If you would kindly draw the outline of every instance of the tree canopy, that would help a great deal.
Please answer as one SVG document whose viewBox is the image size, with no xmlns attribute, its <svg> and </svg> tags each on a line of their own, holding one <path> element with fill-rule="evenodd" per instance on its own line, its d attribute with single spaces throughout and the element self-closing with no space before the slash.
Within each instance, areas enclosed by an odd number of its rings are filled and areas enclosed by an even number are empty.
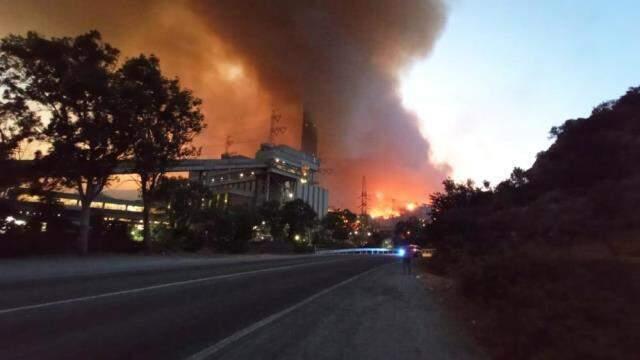
<svg viewBox="0 0 640 360">
<path fill-rule="evenodd" d="M 204 128 L 203 117 L 199 107 L 202 101 L 194 97 L 189 90 L 182 89 L 177 79 L 168 79 L 162 75 L 159 60 L 154 56 L 141 55 L 126 61 L 118 71 L 116 77 L 122 112 L 126 118 L 131 141 L 130 158 L 134 165 L 134 172 L 138 174 L 141 196 L 143 203 L 143 236 L 146 247 L 150 248 L 150 232 L 149 215 L 151 198 L 158 182 L 171 162 L 199 154 L 199 149 L 191 144 L 194 138 Z"/>
<path fill-rule="evenodd" d="M 46 113 L 48 122 L 42 132 L 42 136 L 49 148 L 43 159 L 47 165 L 47 172 L 63 186 L 75 188 L 79 193 L 82 205 L 81 230 L 78 242 L 78 250 L 82 253 L 87 253 L 90 210 L 91 203 L 109 182 L 114 168 L 127 152 L 130 140 L 127 135 L 126 119 L 120 113 L 121 105 L 113 77 L 117 64 L 119 51 L 103 41 L 97 30 L 75 37 L 45 38 L 31 31 L 25 36 L 11 35 L 3 39 L 0 45 L 2 60 L 2 85 L 5 89 L 5 100 L 14 117 L 28 120 L 34 113 L 26 110 L 24 104 L 31 104 L 41 117 Z"/>
</svg>

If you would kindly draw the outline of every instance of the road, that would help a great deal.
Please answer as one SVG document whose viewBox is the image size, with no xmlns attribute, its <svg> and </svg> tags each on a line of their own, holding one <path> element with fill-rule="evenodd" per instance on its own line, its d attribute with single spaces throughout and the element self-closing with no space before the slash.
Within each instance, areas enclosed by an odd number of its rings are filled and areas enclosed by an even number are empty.
<svg viewBox="0 0 640 360">
<path fill-rule="evenodd" d="M 406 289 L 398 288 L 396 260 L 392 257 L 360 256 L 326 256 L 190 266 L 163 270 L 124 272 L 0 283 L 0 359 L 113 359 L 252 358 L 376 358 L 375 354 L 364 355 L 373 346 L 351 346 L 343 341 L 351 336 L 367 336 L 368 324 L 388 332 L 387 339 L 408 339 L 392 334 L 409 326 L 412 336 L 424 337 L 432 353 L 434 343 L 440 355 L 432 358 L 449 358 L 452 353 L 463 359 L 469 353 L 467 344 L 443 326 L 447 321 L 434 316 L 433 309 L 423 313 L 409 315 L 412 310 L 402 311 L 410 319 L 398 319 L 398 299 L 407 298 L 406 290 L 416 291 L 417 281 L 406 282 Z M 399 305 L 425 309 L 423 299 L 403 300 Z M 421 345 L 412 347 L 408 358 L 424 355 Z M 383 312 L 371 314 L 372 305 Z M 390 350 L 387 344 L 378 355 Z M 374 295 L 364 297 L 362 291 L 368 292 Z"/>
</svg>

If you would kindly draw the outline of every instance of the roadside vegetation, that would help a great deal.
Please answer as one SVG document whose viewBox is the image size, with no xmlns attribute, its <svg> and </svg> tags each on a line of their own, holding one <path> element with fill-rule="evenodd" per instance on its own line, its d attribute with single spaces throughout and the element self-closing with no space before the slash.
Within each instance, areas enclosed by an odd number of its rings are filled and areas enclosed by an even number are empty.
<svg viewBox="0 0 640 360">
<path fill-rule="evenodd" d="M 120 51 L 104 41 L 96 30 L 75 37 L 47 38 L 31 31 L 25 36 L 10 35 L 0 40 L 0 160 L 3 166 L 0 176 L 0 185 L 5 191 L 12 187 L 30 185 L 32 192 L 42 194 L 57 189 L 71 189 L 79 194 L 81 209 L 75 247 L 80 254 L 88 253 L 93 202 L 114 179 L 115 168 L 122 161 L 129 161 L 138 177 L 143 204 L 143 236 L 147 249 L 151 248 L 148 196 L 170 162 L 199 154 L 197 149 L 191 145 L 192 140 L 204 127 L 200 106 L 201 101 L 181 86 L 177 79 L 169 79 L 162 75 L 158 58 L 151 55 L 120 60 Z M 17 166 L 9 160 L 19 158 L 22 144 L 35 141 L 40 147 L 31 166 Z"/>
<path fill-rule="evenodd" d="M 508 179 L 493 187 L 487 183 L 477 187 L 473 182 L 459 183 L 449 180 L 444 181 L 444 191 L 432 195 L 432 220 L 422 234 L 437 251 L 428 265 L 430 271 L 454 279 L 460 296 L 467 306 L 469 323 L 473 333 L 495 359 L 632 359 L 640 353 L 640 225 L 640 213 L 637 208 L 640 201 L 640 132 L 640 88 L 632 88 L 621 98 L 598 105 L 589 117 L 568 120 L 560 126 L 551 129 L 550 136 L 555 141 L 547 150 L 539 153 L 533 166 L 527 170 L 516 168 Z"/>
<path fill-rule="evenodd" d="M 176 80 L 162 75 L 159 58 L 144 54 L 122 60 L 119 50 L 104 41 L 96 30 L 74 37 L 48 38 L 32 31 L 23 36 L 10 35 L 0 40 L 0 192 L 0 257 L 75 251 L 80 254 L 97 251 L 118 252 L 152 251 L 279 252 L 306 252 L 318 247 L 327 248 L 353 247 L 381 243 L 381 235 L 370 227 L 370 219 L 342 209 L 330 214 L 321 221 L 310 207 L 300 199 L 284 203 L 268 202 L 259 206 L 229 206 L 202 184 L 165 176 L 166 169 L 175 161 L 196 156 L 201 152 L 191 142 L 204 128 L 201 101 Z M 105 196 L 102 191 L 116 180 L 115 169 L 120 164 L 129 164 L 136 176 L 142 202 L 142 224 L 108 220 L 92 204 Z M 52 192 L 70 190 L 78 193 L 81 207 L 80 216 L 70 215 Z M 39 197 L 41 201 L 31 209 L 18 208 L 16 199 L 22 194 Z M 23 150 L 30 142 L 37 148 L 33 161 L 21 163 L 15 160 L 32 158 Z"/>
</svg>

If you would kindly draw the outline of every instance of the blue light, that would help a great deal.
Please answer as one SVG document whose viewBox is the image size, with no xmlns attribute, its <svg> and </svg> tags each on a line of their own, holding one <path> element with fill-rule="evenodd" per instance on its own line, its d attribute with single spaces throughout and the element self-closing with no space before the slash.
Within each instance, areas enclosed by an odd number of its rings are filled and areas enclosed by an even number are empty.
<svg viewBox="0 0 640 360">
<path fill-rule="evenodd" d="M 405 257 L 404 256 L 406 252 L 405 249 L 401 248 L 397 250 L 397 256 L 401 257 Z"/>
</svg>

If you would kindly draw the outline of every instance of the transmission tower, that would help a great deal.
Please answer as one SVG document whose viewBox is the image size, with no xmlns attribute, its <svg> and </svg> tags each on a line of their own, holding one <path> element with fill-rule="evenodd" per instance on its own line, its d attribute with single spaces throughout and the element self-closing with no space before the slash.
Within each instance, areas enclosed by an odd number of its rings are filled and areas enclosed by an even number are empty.
<svg viewBox="0 0 640 360">
<path fill-rule="evenodd" d="M 281 120 L 281 115 L 273 108 L 270 120 L 269 143 L 275 145 L 276 137 L 282 134 L 286 131 L 286 127 L 279 124 Z"/>
<path fill-rule="evenodd" d="M 361 200 L 360 208 L 362 217 L 366 217 L 366 216 L 368 212 L 367 206 L 368 197 L 366 187 L 366 178 L 367 177 L 363 176 L 362 181 Z"/>
</svg>

